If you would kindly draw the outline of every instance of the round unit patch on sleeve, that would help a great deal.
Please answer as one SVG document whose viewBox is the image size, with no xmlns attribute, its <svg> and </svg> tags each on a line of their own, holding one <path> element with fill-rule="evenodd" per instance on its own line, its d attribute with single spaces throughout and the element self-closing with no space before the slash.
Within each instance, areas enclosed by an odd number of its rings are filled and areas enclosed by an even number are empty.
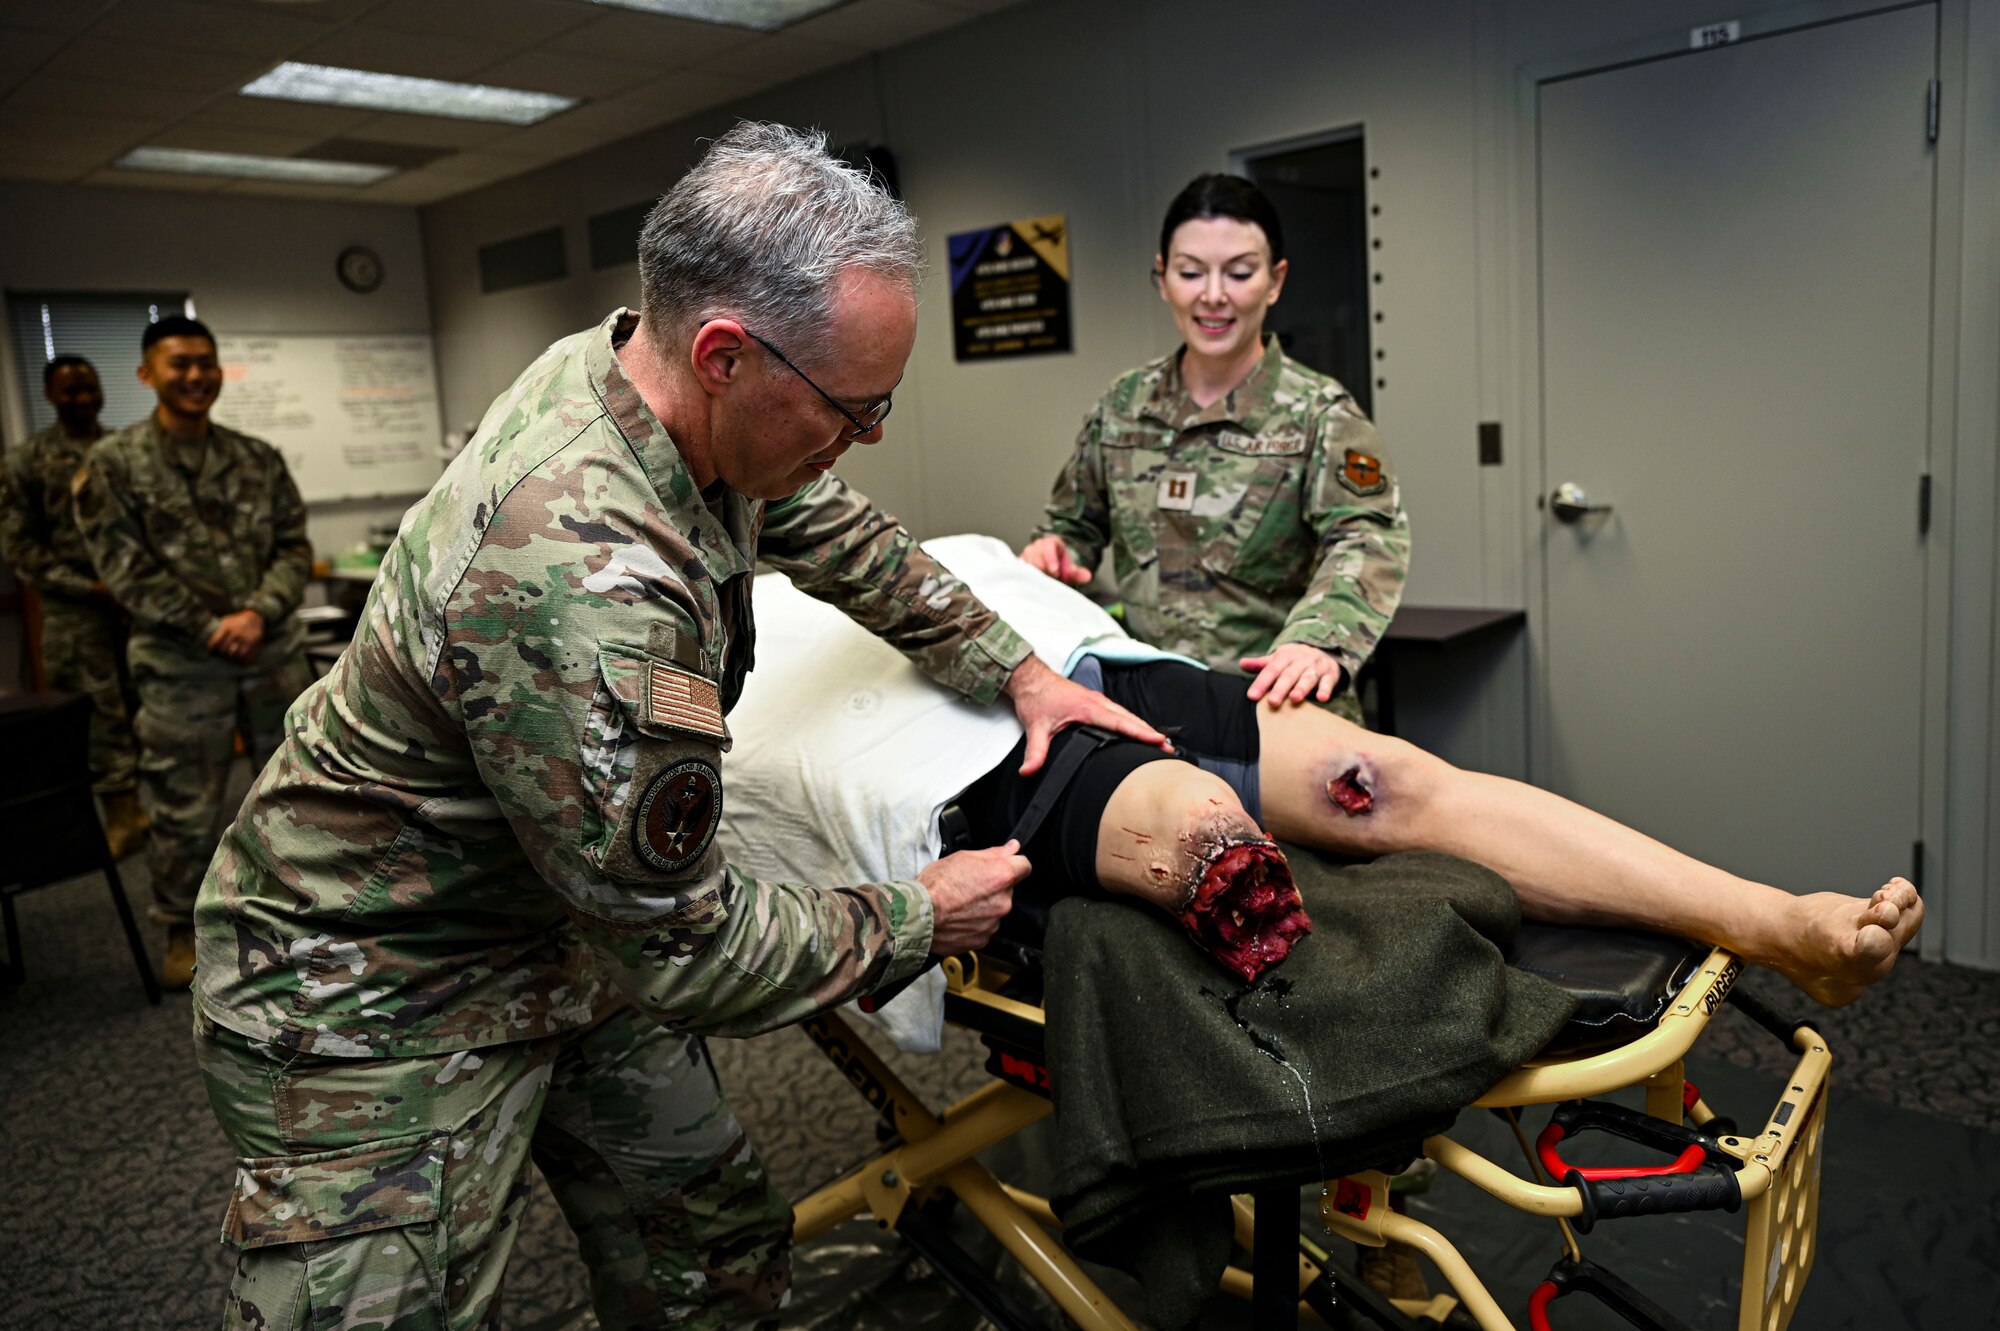
<svg viewBox="0 0 2000 1331">
<path fill-rule="evenodd" d="M 664 873 L 677 873 L 699 862 L 714 839 L 722 807 L 722 784 L 718 768 L 706 760 L 691 758 L 672 763 L 653 777 L 641 798 L 633 828 L 634 850 L 647 864 Z"/>
</svg>

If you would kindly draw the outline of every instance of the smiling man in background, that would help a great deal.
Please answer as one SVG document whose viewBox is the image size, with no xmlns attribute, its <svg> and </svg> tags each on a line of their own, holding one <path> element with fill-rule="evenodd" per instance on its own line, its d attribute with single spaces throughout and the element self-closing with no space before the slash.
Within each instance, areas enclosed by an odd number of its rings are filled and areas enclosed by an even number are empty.
<svg viewBox="0 0 2000 1331">
<path fill-rule="evenodd" d="M 58 416 L 48 428 L 10 447 L 0 468 L 0 549 L 18 578 L 40 594 L 42 611 L 41 654 L 48 688 L 90 696 L 93 708 L 88 740 L 94 788 L 104 805 L 107 843 L 115 859 L 137 850 L 145 829 L 135 793 L 136 757 L 125 667 L 126 617 L 96 573 L 75 517 L 73 482 L 88 449 L 105 433 L 99 422 L 105 396 L 95 367 L 84 357 L 58 354 L 44 367 L 44 395 Z"/>
<path fill-rule="evenodd" d="M 304 505 L 280 454 L 267 443 L 216 424 L 209 418 L 224 381 L 213 335 L 195 319 L 172 315 L 148 326 L 138 376 L 158 397 L 153 413 L 94 445 L 74 481 L 77 517 L 100 578 L 133 618 L 127 658 L 138 697 L 139 802 L 151 821 L 147 859 L 154 899 L 152 917 L 169 931 L 160 979 L 164 987 L 187 987 L 194 964 L 192 921 L 195 897 L 225 821 L 224 793 L 239 731 L 254 763 L 261 766 L 277 746 L 284 710 L 311 678 L 302 650 L 303 629 L 294 616 L 312 565 Z"/>
</svg>

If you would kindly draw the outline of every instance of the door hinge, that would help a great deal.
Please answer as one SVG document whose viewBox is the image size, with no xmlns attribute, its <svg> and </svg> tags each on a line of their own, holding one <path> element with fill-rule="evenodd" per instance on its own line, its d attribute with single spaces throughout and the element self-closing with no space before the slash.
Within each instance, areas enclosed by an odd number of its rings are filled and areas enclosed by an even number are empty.
<svg viewBox="0 0 2000 1331">
<path fill-rule="evenodd" d="M 1920 476 L 1918 503 L 1919 536 L 1927 536 L 1931 527 L 1932 503 L 1932 477 L 1930 473 L 1925 473 Z"/>
<path fill-rule="evenodd" d="M 1924 859 L 1925 843 L 1921 838 L 1913 842 L 1912 861 L 1910 875 L 1910 882 L 1921 897 L 1924 887 Z"/>
<path fill-rule="evenodd" d="M 1927 95 L 1927 141 L 1933 144 L 1938 143 L 1939 135 L 1941 91 L 1941 81 L 1935 77 L 1929 80 Z"/>
</svg>

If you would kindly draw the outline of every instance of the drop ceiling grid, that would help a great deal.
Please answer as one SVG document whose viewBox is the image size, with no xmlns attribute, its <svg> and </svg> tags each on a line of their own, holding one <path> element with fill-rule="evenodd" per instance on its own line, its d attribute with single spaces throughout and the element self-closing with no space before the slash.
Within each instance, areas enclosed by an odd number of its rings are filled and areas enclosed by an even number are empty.
<svg viewBox="0 0 2000 1331">
<path fill-rule="evenodd" d="M 0 177 L 305 197 L 298 188 L 113 169 L 110 162 L 143 144 L 291 156 L 333 137 L 450 149 L 440 162 L 371 187 L 337 189 L 308 196 L 425 204 L 569 156 L 834 64 L 953 26 L 1015 0 L 856 0 L 770 35 L 569 0 L 321 0 L 292 4 L 245 0 L 94 0 L 77 4 L 0 0 Z M 240 97 L 237 88 L 287 58 L 582 96 L 582 105 L 538 125 L 522 127 Z"/>
</svg>

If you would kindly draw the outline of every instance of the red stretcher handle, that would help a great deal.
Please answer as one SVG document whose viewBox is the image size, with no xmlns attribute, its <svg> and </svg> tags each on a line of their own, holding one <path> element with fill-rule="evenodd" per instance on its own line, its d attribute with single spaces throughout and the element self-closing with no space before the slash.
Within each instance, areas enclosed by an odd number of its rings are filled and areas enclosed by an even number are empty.
<svg viewBox="0 0 2000 1331">
<path fill-rule="evenodd" d="M 1554 1179 L 1563 1180 L 1572 1169 L 1585 1180 L 1623 1180 L 1691 1173 L 1704 1163 L 1707 1155 L 1700 1144 L 1688 1145 L 1670 1164 L 1662 1165 L 1619 1167 L 1584 1167 L 1572 1166 L 1562 1160 L 1556 1148 L 1567 1134 L 1561 1123 L 1551 1122 L 1537 1138 L 1537 1152 L 1543 1165 Z"/>
</svg>

